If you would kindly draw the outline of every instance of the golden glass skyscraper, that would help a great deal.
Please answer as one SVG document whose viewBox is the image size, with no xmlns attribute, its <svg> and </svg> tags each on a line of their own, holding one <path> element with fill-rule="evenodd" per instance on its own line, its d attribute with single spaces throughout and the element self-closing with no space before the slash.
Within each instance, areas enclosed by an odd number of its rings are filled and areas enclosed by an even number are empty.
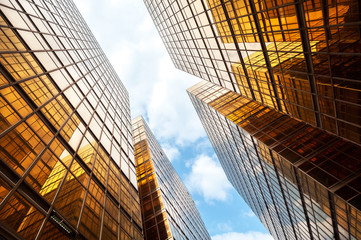
<svg viewBox="0 0 361 240">
<path fill-rule="evenodd" d="M 360 1 L 326 1 L 226 0 L 158 1 L 144 0 L 171 57 L 176 67 L 208 81 L 197 85 L 189 89 L 190 96 L 228 178 L 276 239 L 361 239 L 361 174 L 360 148 L 361 144 L 361 86 Z"/>
<path fill-rule="evenodd" d="M 7 239 L 135 239 L 139 240 L 143 239 L 140 207 L 133 151 L 133 145 L 128 94 L 106 57 L 75 6 L 71 0 L 55 1 L 28 1 L 2 0 L 0 4 L 0 193 L 0 239 Z"/>
<path fill-rule="evenodd" d="M 208 233 L 192 198 L 156 139 L 141 115 L 132 120 L 135 158 L 142 214 L 144 234 L 145 240 L 181 239 L 198 240 L 209 240 L 211 239 Z"/>
<path fill-rule="evenodd" d="M 262 103 L 279 111 L 354 142 L 361 145 L 360 77 L 361 73 L 359 66 L 361 59 L 360 28 L 360 2 L 354 0 L 318 1 L 234 0 L 160 1 L 144 0 L 146 5 L 154 21 L 166 47 L 176 67 L 192 74 L 241 94 L 246 97 Z"/>
<path fill-rule="evenodd" d="M 209 82 L 202 82 L 188 89 L 192 101 L 202 122 L 229 180 L 270 232 L 275 239 L 359 239 L 361 235 L 361 190 L 360 161 L 361 146 L 319 129 L 231 91 Z"/>
</svg>

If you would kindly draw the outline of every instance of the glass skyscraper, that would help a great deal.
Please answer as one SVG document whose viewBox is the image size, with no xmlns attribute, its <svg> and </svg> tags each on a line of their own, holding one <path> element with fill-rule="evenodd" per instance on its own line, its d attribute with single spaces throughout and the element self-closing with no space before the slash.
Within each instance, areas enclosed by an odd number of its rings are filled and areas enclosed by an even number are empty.
<svg viewBox="0 0 361 240">
<path fill-rule="evenodd" d="M 0 239 L 143 239 L 140 207 L 133 151 L 133 145 L 128 94 L 109 62 L 72 1 L 28 1 L 2 0 L 0 4 L 0 189 Z"/>
<path fill-rule="evenodd" d="M 205 80 L 189 89 L 189 94 L 228 178 L 276 239 L 361 239 L 361 159 L 361 82 L 360 5 L 359 1 L 324 1 L 228 0 L 160 1 L 144 0 L 157 28 L 176 67 Z"/>
<path fill-rule="evenodd" d="M 281 113 L 271 108 L 219 86 L 209 82 L 202 82 L 188 89 L 191 100 L 195 107 L 229 180 L 270 232 L 277 239 L 359 239 L 361 235 L 361 193 L 360 158 L 361 150 L 360 146 Z"/>
<path fill-rule="evenodd" d="M 144 234 L 145 240 L 161 240 L 166 239 L 189 240 L 209 240 L 211 239 L 208 233 L 192 198 L 167 157 L 143 118 L 140 116 L 132 120 L 135 158 L 142 214 Z"/>
</svg>

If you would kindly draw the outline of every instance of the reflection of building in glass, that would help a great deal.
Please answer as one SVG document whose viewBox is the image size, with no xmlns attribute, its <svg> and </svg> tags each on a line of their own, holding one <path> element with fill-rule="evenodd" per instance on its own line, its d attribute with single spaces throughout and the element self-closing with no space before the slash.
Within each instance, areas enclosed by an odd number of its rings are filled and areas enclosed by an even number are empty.
<svg viewBox="0 0 361 240">
<path fill-rule="evenodd" d="M 132 120 L 135 158 L 142 214 L 144 234 L 146 240 L 179 239 L 191 239 L 195 240 L 206 239 L 211 239 L 202 220 L 194 202 L 180 178 L 142 117 L 140 116 Z"/>
<path fill-rule="evenodd" d="M 360 10 L 360 1 L 339 0 L 335 1 L 294 1 L 286 0 L 282 1 L 268 0 L 253 1 L 243 0 L 226 0 L 162 1 L 162 5 L 150 0 L 145 0 L 148 9 L 167 48 L 176 67 L 257 101 L 298 119 L 361 145 L 361 77 Z"/>
<path fill-rule="evenodd" d="M 141 217 L 134 162 L 128 95 L 126 91 L 72 1 L 24 1 L 6 0 L 1 2 L 0 21 L 1 26 L 0 33 L 0 235 L 12 239 L 143 239 Z"/>
<path fill-rule="evenodd" d="M 271 108 L 226 89 L 208 82 L 202 82 L 187 90 L 204 126 L 229 180 L 276 239 L 361 239 L 361 177 L 360 172 L 361 162 L 360 157 L 361 147 L 348 141 L 281 113 Z"/>
</svg>

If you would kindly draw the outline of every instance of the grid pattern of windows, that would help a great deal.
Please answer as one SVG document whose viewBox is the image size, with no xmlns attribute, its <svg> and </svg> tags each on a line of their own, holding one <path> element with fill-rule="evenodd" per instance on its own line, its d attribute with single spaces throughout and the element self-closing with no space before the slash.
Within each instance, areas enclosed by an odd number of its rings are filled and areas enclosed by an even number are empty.
<svg viewBox="0 0 361 240">
<path fill-rule="evenodd" d="M 109 62 L 72 1 L 68 0 L 58 1 L 2 0 L 0 6 L 0 234 L 12 239 L 143 239 L 141 216 L 134 161 L 128 94 Z"/>
<path fill-rule="evenodd" d="M 361 239 L 361 173 L 360 146 L 319 129 L 231 91 L 209 82 L 201 82 L 187 90 L 229 180 L 276 239 Z"/>
<path fill-rule="evenodd" d="M 164 152 L 147 125 L 143 118 L 140 116 L 132 120 L 134 144 L 135 157 L 139 190 L 142 212 L 144 235 L 146 240 L 161 240 L 166 239 L 189 240 L 196 240 L 211 239 L 208 233 L 192 198 L 170 162 Z"/>
<path fill-rule="evenodd" d="M 176 67 L 197 76 L 214 83 L 310 124 L 357 143 L 361 144 L 361 109 L 360 100 L 361 86 L 360 79 L 361 48 L 360 39 L 360 2 L 353 0 L 337 0 L 333 1 L 311 0 L 298 1 L 284 0 L 280 1 L 269 0 L 144 0 L 167 49 Z"/>
</svg>

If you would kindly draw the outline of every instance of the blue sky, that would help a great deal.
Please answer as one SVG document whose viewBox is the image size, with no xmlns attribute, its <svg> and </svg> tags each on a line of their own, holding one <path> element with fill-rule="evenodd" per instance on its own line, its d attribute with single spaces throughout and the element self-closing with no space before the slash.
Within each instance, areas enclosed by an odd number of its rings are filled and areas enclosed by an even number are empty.
<svg viewBox="0 0 361 240">
<path fill-rule="evenodd" d="M 256 239 L 269 240 L 273 239 L 228 181 L 217 159 L 196 113 L 186 92 L 187 88 L 201 80 L 175 68 L 142 1 L 143 0 L 74 0 L 80 11 L 129 92 L 130 96 L 132 117 L 143 114 L 154 134 L 166 152 L 178 173 L 193 197 L 209 232 L 214 240 L 251 240 Z"/>
</svg>

